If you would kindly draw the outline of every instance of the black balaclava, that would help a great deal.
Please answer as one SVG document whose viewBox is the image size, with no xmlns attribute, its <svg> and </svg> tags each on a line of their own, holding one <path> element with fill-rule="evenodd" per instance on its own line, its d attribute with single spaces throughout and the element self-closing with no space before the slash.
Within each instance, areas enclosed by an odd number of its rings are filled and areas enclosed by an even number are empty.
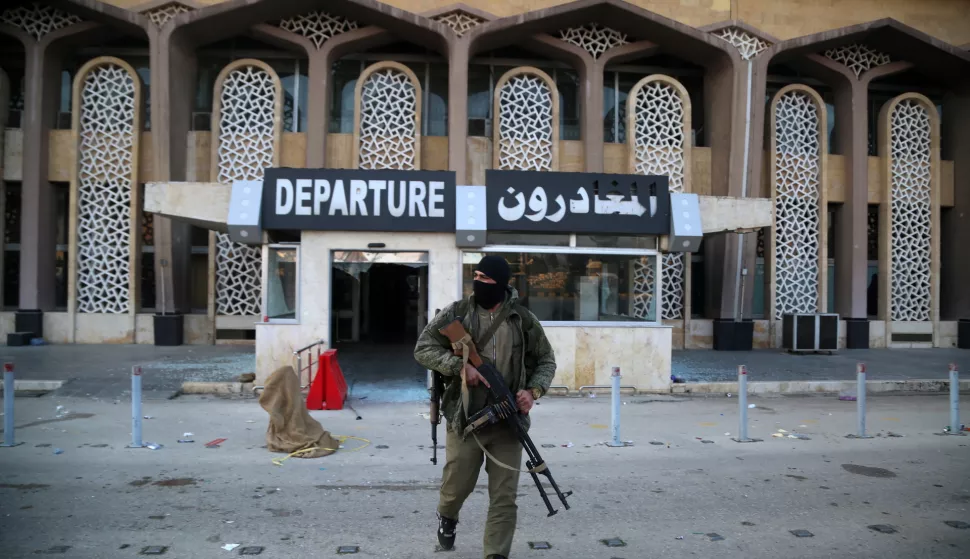
<svg viewBox="0 0 970 559">
<path fill-rule="evenodd" d="M 500 256 L 490 255 L 482 258 L 474 270 L 481 272 L 495 281 L 495 285 L 479 281 L 473 281 L 473 291 L 477 305 L 485 309 L 491 309 L 504 301 L 511 274 L 510 268 L 506 260 Z"/>
</svg>

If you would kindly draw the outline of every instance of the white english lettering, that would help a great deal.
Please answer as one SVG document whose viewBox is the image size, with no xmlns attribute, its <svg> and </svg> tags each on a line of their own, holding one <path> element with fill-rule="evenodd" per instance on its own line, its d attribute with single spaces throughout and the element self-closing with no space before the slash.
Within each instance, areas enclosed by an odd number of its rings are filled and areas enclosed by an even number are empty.
<svg viewBox="0 0 970 559">
<path fill-rule="evenodd" d="M 347 215 L 348 212 L 346 194 L 345 195 L 344 185 L 342 180 L 336 180 L 334 183 L 331 203 L 328 214 L 333 217 L 338 210 L 341 212 L 341 215 Z"/>
<path fill-rule="evenodd" d="M 368 215 L 365 203 L 368 190 L 367 182 L 362 180 L 350 180 L 350 215 L 357 215 L 366 216 Z"/>
<path fill-rule="evenodd" d="M 310 202 L 312 194 L 310 190 L 312 187 L 312 180 L 308 179 L 296 179 L 296 202 L 295 215 L 311 215 L 311 209 L 308 204 Z"/>
<path fill-rule="evenodd" d="M 398 181 L 397 198 L 398 204 L 395 204 L 395 194 L 394 181 L 388 181 L 388 197 L 389 213 L 394 217 L 400 217 L 404 214 L 406 203 L 406 181 Z"/>
<path fill-rule="evenodd" d="M 330 185 L 329 181 L 321 179 L 314 180 L 314 204 L 313 215 L 320 215 L 322 211 L 322 205 L 330 199 Z"/>
<path fill-rule="evenodd" d="M 293 183 L 287 179 L 277 179 L 276 186 L 276 214 L 279 215 L 287 214 L 291 211 L 293 204 Z"/>
<path fill-rule="evenodd" d="M 427 188 L 423 181 L 409 181 L 409 197 L 410 201 L 409 212 L 409 216 L 413 217 L 418 214 L 422 217 L 427 217 L 425 206 L 424 204 L 427 192 Z"/>
<path fill-rule="evenodd" d="M 444 209 L 441 205 L 444 197 L 442 192 L 444 189 L 444 183 L 441 181 L 430 181 L 429 184 L 430 192 L 428 208 L 428 213 L 430 217 L 444 217 L 445 213 Z"/>
<path fill-rule="evenodd" d="M 387 181 L 379 180 L 368 180 L 370 190 L 373 192 L 373 216 L 380 216 L 381 212 L 381 197 L 382 193 L 387 187 Z"/>
</svg>

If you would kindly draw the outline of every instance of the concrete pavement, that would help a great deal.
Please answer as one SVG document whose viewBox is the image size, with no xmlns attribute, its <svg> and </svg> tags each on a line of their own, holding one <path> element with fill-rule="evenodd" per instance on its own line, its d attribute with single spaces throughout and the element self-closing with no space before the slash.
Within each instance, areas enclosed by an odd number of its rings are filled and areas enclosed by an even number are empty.
<svg viewBox="0 0 970 559">
<path fill-rule="evenodd" d="M 608 439 L 609 398 L 545 398 L 534 411 L 532 436 L 542 452 L 562 489 L 574 490 L 570 508 L 549 519 L 529 477 L 522 476 L 519 502 L 520 520 L 512 557 L 591 559 L 666 557 L 966 557 L 970 552 L 970 530 L 950 527 L 944 521 L 970 522 L 969 437 L 933 435 L 948 421 L 948 399 L 940 396 L 871 396 L 868 429 L 877 439 L 846 440 L 855 427 L 855 404 L 830 397 L 752 397 L 750 436 L 766 439 L 762 443 L 735 444 L 737 400 L 724 397 L 684 398 L 664 397 L 625 398 L 621 438 L 634 440 L 633 447 L 613 449 L 597 444 Z M 435 492 L 445 455 L 439 450 L 439 466 L 431 466 L 426 403 L 356 404 L 360 422 L 350 411 L 312 412 L 332 433 L 369 439 L 369 444 L 349 439 L 338 454 L 314 460 L 290 459 L 275 467 L 263 445 L 267 414 L 253 401 L 184 396 L 145 404 L 144 440 L 164 443 L 162 450 L 128 449 L 130 413 L 128 405 L 51 396 L 17 399 L 18 447 L 0 449 L 0 556 L 25 557 L 69 545 L 63 557 L 135 558 L 145 546 L 167 546 L 166 556 L 190 558 L 232 556 L 222 545 L 263 546 L 262 557 L 336 557 L 339 544 L 361 546 L 357 557 L 433 558 Z M 441 557 L 480 558 L 488 479 L 483 474 L 461 517 L 457 551 Z M 779 429 L 807 434 L 811 441 L 771 437 Z M 899 531 L 883 535 L 866 527 L 882 523 Z M 626 547 L 607 548 L 600 539 L 622 538 Z M 531 550 L 529 541 L 549 541 L 552 550 Z M 205 441 L 226 437 L 219 449 L 203 448 Z M 806 529 L 815 537 L 796 538 L 789 530 Z M 195 443 L 175 443 L 186 432 L 192 432 Z M 970 417 L 970 406 L 963 404 L 962 417 Z"/>
</svg>

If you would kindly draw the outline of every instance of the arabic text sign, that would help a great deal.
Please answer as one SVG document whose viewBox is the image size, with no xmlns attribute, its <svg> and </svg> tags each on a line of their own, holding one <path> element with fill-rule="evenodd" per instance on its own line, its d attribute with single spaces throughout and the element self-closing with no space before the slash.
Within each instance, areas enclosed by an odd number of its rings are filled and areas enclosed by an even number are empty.
<svg viewBox="0 0 970 559">
<path fill-rule="evenodd" d="M 262 227 L 266 229 L 311 230 L 383 231 L 448 232 L 455 231 L 455 173 L 446 171 L 421 171 L 267 168 L 265 172 L 262 205 Z"/>
<path fill-rule="evenodd" d="M 667 176 L 625 175 L 598 173 L 553 173 L 526 171 L 505 171 L 487 170 L 486 175 L 488 208 L 487 212 L 488 230 L 493 231 L 529 231 L 634 235 L 658 235 L 670 233 L 670 202 Z"/>
</svg>

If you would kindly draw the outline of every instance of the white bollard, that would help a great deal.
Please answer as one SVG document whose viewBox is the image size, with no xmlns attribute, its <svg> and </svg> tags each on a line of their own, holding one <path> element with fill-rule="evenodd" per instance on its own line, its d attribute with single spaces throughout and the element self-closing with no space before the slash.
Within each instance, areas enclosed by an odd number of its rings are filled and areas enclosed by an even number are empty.
<svg viewBox="0 0 970 559">
<path fill-rule="evenodd" d="M 866 367 L 865 363 L 857 363 L 857 434 L 847 435 L 847 438 L 869 439 L 873 437 L 866 434 Z"/>
<path fill-rule="evenodd" d="M 739 412 L 739 430 L 738 437 L 731 439 L 737 442 L 743 443 L 754 442 L 761 442 L 761 439 L 752 439 L 747 436 L 747 411 L 748 407 L 747 400 L 747 371 L 745 365 L 738 366 L 738 390 Z"/>
<path fill-rule="evenodd" d="M 949 433 L 956 435 L 963 435 L 962 427 L 960 423 L 959 408 L 959 378 L 958 369 L 956 364 L 950 364 L 949 368 L 950 410 L 950 416 Z"/>
<path fill-rule="evenodd" d="M 613 447 L 620 447 L 629 446 L 629 443 L 620 440 L 620 419 L 621 393 L 621 378 L 620 367 L 613 367 L 611 377 L 611 428 L 612 440 L 607 445 Z"/>
<path fill-rule="evenodd" d="M 4 376 L 3 380 L 4 386 L 4 439 L 0 447 L 13 447 L 23 443 L 15 443 L 15 417 L 14 413 L 15 381 L 14 366 L 12 362 L 4 362 Z"/>
<path fill-rule="evenodd" d="M 140 366 L 133 366 L 132 371 L 132 443 L 129 448 L 143 448 L 142 433 L 142 370 Z"/>
</svg>

